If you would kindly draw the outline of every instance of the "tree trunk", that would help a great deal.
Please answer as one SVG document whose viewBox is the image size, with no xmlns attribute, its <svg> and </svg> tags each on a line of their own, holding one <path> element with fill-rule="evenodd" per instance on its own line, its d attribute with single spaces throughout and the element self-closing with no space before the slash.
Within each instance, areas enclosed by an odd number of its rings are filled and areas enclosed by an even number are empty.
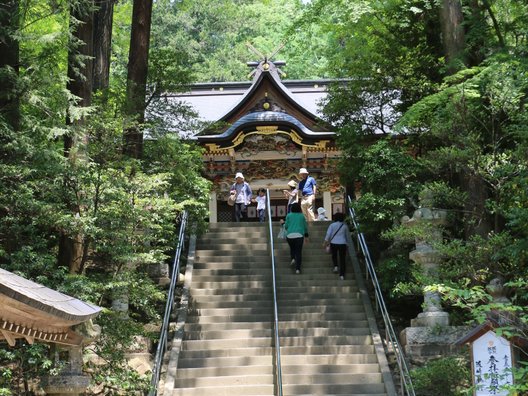
<svg viewBox="0 0 528 396">
<path fill-rule="evenodd" d="M 486 49 L 486 37 L 483 35 L 473 35 L 471 42 L 467 43 L 468 62 L 468 66 L 475 66 L 480 64 L 485 59 Z M 487 26 L 487 24 L 484 10 L 481 6 L 479 0 L 470 0 L 468 4 L 471 14 L 470 20 L 466 29 L 467 32 L 472 30 L 479 31 Z"/>
<path fill-rule="evenodd" d="M 483 238 L 487 238 L 489 234 L 494 228 L 493 220 L 490 217 L 486 209 L 486 201 L 489 197 L 488 187 L 482 178 L 469 170 L 466 170 L 464 174 L 461 175 L 462 186 L 468 194 L 468 198 L 464 208 L 466 214 L 464 223 L 465 225 L 465 238 L 468 239 L 472 236 L 477 235 L 481 236 Z"/>
<path fill-rule="evenodd" d="M 115 0 L 96 0 L 96 7 L 98 8 L 94 15 L 94 37 L 93 41 L 94 49 L 93 91 L 102 90 L 109 88 L 109 78 L 112 34 L 113 16 Z"/>
<path fill-rule="evenodd" d="M 71 39 L 68 56 L 68 78 L 67 89 L 78 98 L 78 102 L 73 105 L 80 107 L 87 107 L 91 105 L 92 94 L 93 68 L 93 2 L 92 0 L 70 5 Z M 69 267 L 70 273 L 79 273 L 81 269 L 84 255 L 86 251 L 84 238 L 80 234 L 72 236 L 63 234 L 59 244 L 58 265 Z M 88 143 L 88 135 L 82 131 L 83 119 L 74 119 L 70 113 L 65 123 L 72 126 L 73 134 L 64 138 L 64 153 L 73 164 L 82 156 L 85 147 Z M 73 203 L 71 208 L 73 216 L 80 216 L 83 212 L 77 203 Z"/>
<path fill-rule="evenodd" d="M 145 102 L 148 67 L 148 60 L 152 7 L 152 0 L 134 0 L 132 22 L 127 81 L 127 87 L 125 113 L 128 118 L 128 124 L 125 128 L 124 135 L 124 153 L 133 158 L 141 158 L 143 146 L 143 134 L 141 130 L 141 125 L 144 121 Z"/>
<path fill-rule="evenodd" d="M 0 113 L 14 130 L 19 130 L 20 117 L 19 100 L 16 90 L 19 67 L 19 45 L 18 40 L 14 39 L 14 35 L 17 31 L 19 27 L 19 5 L 18 0 L 7 0 L 0 3 Z"/>
<path fill-rule="evenodd" d="M 460 59 L 465 45 L 464 29 L 462 24 L 463 20 L 462 8 L 460 0 L 442 0 L 442 4 L 440 12 L 440 22 L 442 33 L 444 52 L 447 64 L 451 64 L 450 71 L 452 72 L 456 69 L 453 64 L 456 59 Z"/>
</svg>

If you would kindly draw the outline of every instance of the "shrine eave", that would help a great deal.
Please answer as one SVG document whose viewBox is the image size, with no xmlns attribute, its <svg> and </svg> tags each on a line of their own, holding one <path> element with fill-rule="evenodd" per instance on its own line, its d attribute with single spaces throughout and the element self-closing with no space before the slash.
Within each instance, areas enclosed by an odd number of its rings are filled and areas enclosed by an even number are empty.
<svg viewBox="0 0 528 396">
<path fill-rule="evenodd" d="M 101 308 L 91 304 L 82 301 L 26 279 L 13 273 L 0 269 L 0 293 L 9 298 L 47 315 L 51 315 L 73 324 L 77 324 L 86 321 L 100 314 Z"/>
<path fill-rule="evenodd" d="M 270 111 L 261 111 L 247 114 L 240 118 L 221 134 L 215 135 L 211 135 L 197 136 L 196 139 L 200 142 L 206 143 L 230 141 L 242 130 L 253 130 L 259 126 L 271 126 L 275 125 L 279 128 L 286 130 L 294 129 L 299 132 L 302 138 L 310 140 L 327 139 L 334 140 L 336 135 L 335 132 L 320 132 L 311 130 L 294 117 L 286 113 Z"/>
</svg>

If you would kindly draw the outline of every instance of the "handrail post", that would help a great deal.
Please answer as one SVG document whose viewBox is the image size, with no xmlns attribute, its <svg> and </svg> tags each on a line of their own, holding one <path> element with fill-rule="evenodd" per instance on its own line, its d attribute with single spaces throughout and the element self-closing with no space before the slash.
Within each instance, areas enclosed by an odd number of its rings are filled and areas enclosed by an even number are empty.
<svg viewBox="0 0 528 396">
<path fill-rule="evenodd" d="M 276 383 L 278 394 L 278 396 L 283 396 L 282 385 L 282 375 L 281 362 L 280 345 L 278 323 L 278 306 L 277 301 L 276 278 L 275 263 L 274 244 L 270 200 L 269 189 L 266 190 L 267 203 L 266 207 L 267 209 L 270 241 L 271 257 L 272 275 L 273 295 L 274 317 L 274 332 L 275 348 L 276 370 Z"/>
</svg>

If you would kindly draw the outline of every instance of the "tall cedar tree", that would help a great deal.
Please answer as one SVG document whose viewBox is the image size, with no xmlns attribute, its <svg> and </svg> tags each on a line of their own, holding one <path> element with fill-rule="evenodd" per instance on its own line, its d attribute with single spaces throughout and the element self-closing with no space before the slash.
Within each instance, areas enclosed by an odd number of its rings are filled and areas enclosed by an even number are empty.
<svg viewBox="0 0 528 396">
<path fill-rule="evenodd" d="M 141 158 L 143 149 L 143 134 L 141 130 L 144 119 L 146 89 L 148 70 L 148 58 L 150 39 L 152 8 L 153 0 L 134 0 L 133 8 L 131 34 L 129 56 L 125 113 L 128 118 L 129 124 L 125 127 L 124 136 L 124 153 L 133 158 Z"/>
<path fill-rule="evenodd" d="M 92 1 L 72 2 L 70 6 L 71 41 L 68 54 L 68 78 L 67 89 L 79 99 L 75 106 L 86 107 L 91 106 L 92 96 L 93 70 L 93 19 L 94 5 Z M 80 273 L 87 256 L 87 246 L 81 234 L 70 236 L 62 234 L 60 241 L 58 260 L 59 265 L 68 267 L 71 273 Z M 86 134 L 82 132 L 83 118 L 77 118 L 69 114 L 66 123 L 72 126 L 72 133 L 64 138 L 64 154 L 73 164 L 78 158 L 79 150 L 88 143 Z M 74 215 L 81 214 L 81 209 L 76 202 L 71 202 L 70 206 Z"/>
<path fill-rule="evenodd" d="M 110 62 L 111 48 L 113 17 L 115 0 L 96 0 L 96 10 L 94 16 L 93 43 L 94 48 L 93 73 L 93 91 L 102 90 L 109 88 Z"/>
<path fill-rule="evenodd" d="M 18 30 L 19 20 L 19 5 L 18 0 L 9 0 L 0 3 L 0 112 L 12 129 L 18 130 L 20 119 L 19 101 L 16 91 L 16 83 L 19 67 L 19 46 L 18 42 L 14 37 L 14 33 Z"/>
</svg>

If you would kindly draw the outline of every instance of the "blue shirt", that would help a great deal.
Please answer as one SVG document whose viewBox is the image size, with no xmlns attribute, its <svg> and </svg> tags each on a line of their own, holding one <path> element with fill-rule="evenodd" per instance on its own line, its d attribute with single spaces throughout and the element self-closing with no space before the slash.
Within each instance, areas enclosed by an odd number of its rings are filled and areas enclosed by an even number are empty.
<svg viewBox="0 0 528 396">
<path fill-rule="evenodd" d="M 316 186 L 316 182 L 314 178 L 310 176 L 306 177 L 308 178 L 302 180 L 299 184 L 299 190 L 301 191 L 301 195 L 304 196 L 313 195 L 314 193 L 314 186 Z"/>
</svg>

